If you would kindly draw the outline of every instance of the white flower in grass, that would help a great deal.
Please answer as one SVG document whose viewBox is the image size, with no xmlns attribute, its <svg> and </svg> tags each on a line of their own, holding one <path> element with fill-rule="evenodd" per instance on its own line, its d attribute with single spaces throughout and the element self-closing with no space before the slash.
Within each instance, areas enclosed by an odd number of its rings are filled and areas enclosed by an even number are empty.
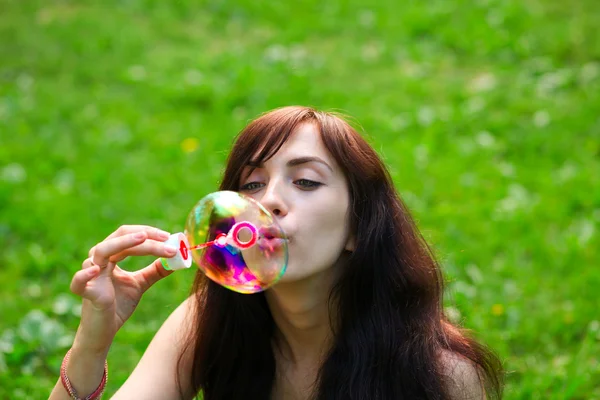
<svg viewBox="0 0 600 400">
<path fill-rule="evenodd" d="M 379 42 L 372 42 L 365 44 L 362 48 L 362 59 L 366 62 L 373 62 L 378 60 L 383 52 L 384 48 L 383 44 Z"/>
<path fill-rule="evenodd" d="M 586 85 L 590 83 L 594 80 L 600 76 L 600 63 L 596 62 L 589 62 L 582 66 L 579 76 L 583 84 Z"/>
<path fill-rule="evenodd" d="M 470 138 L 459 138 L 457 142 L 457 146 L 460 153 L 464 155 L 469 155 L 473 153 L 476 149 L 476 145 L 474 141 Z"/>
<path fill-rule="evenodd" d="M 417 112 L 417 120 L 421 126 L 427 126 L 431 125 L 434 121 L 436 117 L 435 110 L 434 112 L 433 108 L 426 106 L 422 106 Z"/>
<path fill-rule="evenodd" d="M 581 220 L 574 221 L 569 228 L 568 231 L 575 236 L 580 247 L 585 247 L 590 241 L 595 234 L 596 228 L 595 223 L 588 219 L 579 219 Z"/>
<path fill-rule="evenodd" d="M 485 72 L 477 75 L 469 82 L 468 87 L 470 91 L 474 93 L 487 92 L 492 90 L 496 88 L 498 81 L 495 75 L 489 72 Z"/>
<path fill-rule="evenodd" d="M 465 282 L 461 281 L 457 281 L 453 286 L 453 291 L 463 294 L 467 298 L 471 299 L 475 297 L 477 293 L 477 291 L 476 287 Z"/>
<path fill-rule="evenodd" d="M 484 99 L 480 97 L 471 97 L 466 103 L 464 107 L 464 111 L 468 114 L 475 114 L 485 109 L 486 105 L 486 103 Z"/>
<path fill-rule="evenodd" d="M 500 200 L 497 204 L 494 213 L 496 217 L 507 215 L 511 215 L 520 210 L 531 210 L 539 201 L 539 197 L 535 194 L 530 193 L 526 188 L 519 184 L 513 183 L 508 188 L 508 192 L 507 196 Z"/>
<path fill-rule="evenodd" d="M 191 86 L 196 86 L 200 84 L 201 83 L 203 79 L 203 74 L 199 71 L 194 69 L 190 69 L 186 71 L 184 75 L 184 79 L 187 84 Z"/>
<path fill-rule="evenodd" d="M 561 168 L 554 172 L 554 178 L 557 182 L 561 183 L 565 183 L 571 180 L 576 177 L 579 170 L 577 166 L 571 162 L 566 162 Z"/>
<path fill-rule="evenodd" d="M 0 354 L 3 353 L 11 353 L 14 349 L 14 345 L 16 340 L 16 336 L 14 330 L 10 329 L 8 329 L 4 331 L 0 337 Z"/>
<path fill-rule="evenodd" d="M 64 315 L 68 313 L 73 305 L 75 301 L 72 297 L 66 294 L 58 295 L 53 304 L 52 309 L 54 313 L 60 315 Z"/>
<path fill-rule="evenodd" d="M 482 283 L 483 279 L 483 275 L 478 267 L 474 264 L 470 264 L 466 266 L 466 272 L 469 277 L 474 284 Z"/>
<path fill-rule="evenodd" d="M 34 83 L 34 78 L 27 74 L 21 74 L 17 77 L 16 81 L 17 85 L 21 91 L 29 91 L 32 87 Z"/>
<path fill-rule="evenodd" d="M 570 79 L 572 75 L 571 70 L 567 69 L 562 69 L 553 71 L 546 73 L 539 78 L 537 82 L 536 91 L 539 97 L 543 97 L 549 95 L 557 89 L 562 87 L 567 84 Z"/>
<path fill-rule="evenodd" d="M 475 174 L 471 172 L 467 172 L 467 173 L 462 174 L 459 179 L 461 186 L 468 187 L 472 187 L 476 185 L 478 181 L 476 174 Z"/>
<path fill-rule="evenodd" d="M 491 148 L 495 146 L 496 142 L 495 138 L 494 137 L 490 132 L 486 131 L 480 131 L 476 136 L 476 141 L 481 147 L 486 148 Z"/>
<path fill-rule="evenodd" d="M 514 177 L 515 173 L 515 169 L 514 165 L 504 161 L 503 161 L 499 163 L 498 163 L 496 167 L 504 177 Z"/>
<path fill-rule="evenodd" d="M 358 17 L 358 22 L 361 26 L 366 27 L 370 27 L 374 25 L 376 18 L 374 12 L 370 10 L 363 10 L 359 12 Z"/>
<path fill-rule="evenodd" d="M 414 155 L 415 161 L 418 166 L 425 166 L 429 161 L 429 151 L 426 145 L 422 144 L 417 146 L 414 150 Z"/>
<path fill-rule="evenodd" d="M 145 79 L 147 75 L 145 67 L 141 65 L 134 65 L 129 67 L 127 72 L 130 79 L 136 81 L 141 81 Z"/>
<path fill-rule="evenodd" d="M 74 185 L 75 178 L 74 174 L 72 170 L 64 169 L 57 173 L 54 179 L 54 185 L 58 191 L 60 193 L 64 195 L 68 194 L 71 192 Z"/>
<path fill-rule="evenodd" d="M 284 46 L 279 44 L 275 44 L 270 46 L 265 50 L 264 57 L 267 62 L 273 63 L 285 61 L 287 58 L 287 50 Z"/>
<path fill-rule="evenodd" d="M 41 286 L 37 283 L 30 283 L 26 288 L 26 292 L 30 297 L 35 298 L 40 297 L 41 293 Z"/>
<path fill-rule="evenodd" d="M 27 173 L 24 167 L 17 163 L 12 163 L 5 166 L 2 170 L 1 175 L 3 180 L 10 183 L 19 183 L 24 182 L 27 176 Z"/>
<path fill-rule="evenodd" d="M 533 119 L 534 125 L 539 128 L 542 128 L 548 125 L 550 121 L 550 114 L 545 110 L 541 110 L 534 113 Z"/>
<path fill-rule="evenodd" d="M 395 116 L 390 119 L 390 127 L 392 131 L 397 132 L 398 132 L 409 126 L 410 122 L 409 116 L 405 114 L 400 114 Z"/>
</svg>

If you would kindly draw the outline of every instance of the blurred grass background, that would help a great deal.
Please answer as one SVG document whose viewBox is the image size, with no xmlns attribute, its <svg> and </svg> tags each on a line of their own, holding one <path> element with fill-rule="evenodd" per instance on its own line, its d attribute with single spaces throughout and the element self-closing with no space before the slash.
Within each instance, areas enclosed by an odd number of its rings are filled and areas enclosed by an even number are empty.
<svg viewBox="0 0 600 400">
<path fill-rule="evenodd" d="M 450 315 L 499 352 L 508 371 L 505 399 L 600 399 L 599 245 L 600 197 L 600 3 L 596 0 L 435 0 L 416 2 L 342 0 L 285 2 L 237 1 L 80 0 L 76 1 L 0 0 L 0 399 L 46 398 L 58 376 L 60 363 L 78 325 L 79 299 L 69 293 L 69 282 L 92 246 L 123 224 L 150 224 L 172 232 L 181 230 L 188 211 L 197 200 L 216 189 L 233 136 L 260 113 L 283 105 L 300 104 L 347 113 L 358 121 L 391 170 L 397 186 L 437 253 L 448 279 L 446 305 Z M 155 285 L 115 341 L 110 354 L 109 396 L 125 381 L 163 320 L 187 295 L 194 271 L 181 271 Z M 137 270 L 152 260 L 129 259 L 121 267 Z"/>
</svg>

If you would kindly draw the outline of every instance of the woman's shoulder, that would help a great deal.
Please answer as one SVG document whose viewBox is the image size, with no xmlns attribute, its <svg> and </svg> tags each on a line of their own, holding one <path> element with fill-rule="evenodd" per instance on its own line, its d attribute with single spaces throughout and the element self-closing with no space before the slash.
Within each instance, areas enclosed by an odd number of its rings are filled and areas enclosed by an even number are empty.
<svg viewBox="0 0 600 400">
<path fill-rule="evenodd" d="M 478 367 L 475 363 L 462 355 L 448 350 L 442 350 L 440 354 L 440 362 L 442 374 L 446 384 L 446 388 L 451 399 L 472 400 L 486 399 L 482 376 Z"/>
<path fill-rule="evenodd" d="M 179 305 L 170 315 L 155 335 L 135 369 L 123 385 L 112 398 L 117 399 L 142 398 L 149 399 L 180 399 L 182 391 L 185 398 L 190 398 L 194 395 L 189 378 L 191 369 L 192 349 L 187 345 L 191 328 L 189 322 L 194 319 L 190 317 L 194 314 L 195 301 L 194 296 L 190 296 Z M 153 382 L 153 385 L 148 385 L 148 382 Z M 177 376 L 181 377 L 179 382 Z"/>
</svg>

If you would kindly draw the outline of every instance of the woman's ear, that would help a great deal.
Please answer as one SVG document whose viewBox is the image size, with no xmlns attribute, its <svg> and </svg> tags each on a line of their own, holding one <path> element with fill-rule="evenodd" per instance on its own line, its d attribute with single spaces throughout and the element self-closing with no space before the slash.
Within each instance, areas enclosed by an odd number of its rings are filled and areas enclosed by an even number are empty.
<svg viewBox="0 0 600 400">
<path fill-rule="evenodd" d="M 351 252 L 353 252 L 355 249 L 355 239 L 354 234 L 350 234 L 345 246 L 344 245 L 344 250 Z"/>
</svg>

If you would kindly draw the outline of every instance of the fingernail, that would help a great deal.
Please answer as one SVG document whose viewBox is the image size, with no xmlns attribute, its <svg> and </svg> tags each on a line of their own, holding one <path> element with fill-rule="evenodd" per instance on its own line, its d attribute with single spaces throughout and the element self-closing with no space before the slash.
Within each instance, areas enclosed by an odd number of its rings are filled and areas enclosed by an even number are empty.
<svg viewBox="0 0 600 400">
<path fill-rule="evenodd" d="M 176 253 L 178 249 L 176 247 L 169 245 L 165 245 L 164 247 L 166 252 L 171 254 L 175 254 Z"/>
<path fill-rule="evenodd" d="M 162 230 L 158 230 L 158 237 L 165 240 L 169 238 L 171 234 L 167 232 Z"/>
<path fill-rule="evenodd" d="M 145 232 L 137 232 L 139 233 L 135 233 L 134 236 L 135 239 L 141 239 L 145 238 Z"/>
</svg>

